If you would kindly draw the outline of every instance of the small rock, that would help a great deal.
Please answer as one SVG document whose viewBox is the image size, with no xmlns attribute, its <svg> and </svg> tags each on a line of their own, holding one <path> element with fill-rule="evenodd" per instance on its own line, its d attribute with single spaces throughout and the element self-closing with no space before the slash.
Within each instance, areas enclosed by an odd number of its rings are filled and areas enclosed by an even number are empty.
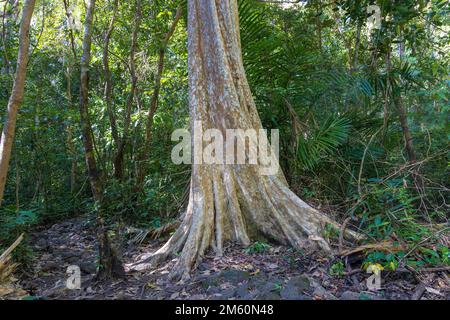
<svg viewBox="0 0 450 320">
<path fill-rule="evenodd" d="M 235 288 L 230 288 L 225 290 L 224 290 L 221 292 L 223 300 L 227 300 L 233 297 L 234 296 L 236 291 Z"/>
<path fill-rule="evenodd" d="M 281 281 L 276 282 L 264 280 L 262 278 L 261 281 L 255 282 L 254 282 L 256 289 L 260 292 L 270 292 L 279 291 Z"/>
<path fill-rule="evenodd" d="M 286 285 L 287 286 L 295 287 L 296 288 L 301 291 L 305 291 L 309 289 L 310 287 L 310 281 L 308 277 L 303 275 L 301 276 L 297 276 L 290 279 Z"/>
<path fill-rule="evenodd" d="M 95 274 L 97 270 L 95 263 L 85 262 L 81 262 L 79 266 L 81 271 L 87 274 Z"/>
<path fill-rule="evenodd" d="M 236 284 L 249 279 L 250 275 L 249 272 L 244 271 L 240 270 L 233 269 L 229 270 L 226 270 L 221 273 L 221 277 L 227 281 L 232 283 Z"/>
<path fill-rule="evenodd" d="M 213 295 L 213 299 L 216 300 L 227 300 L 227 298 L 226 298 L 220 293 L 216 293 Z"/>
<path fill-rule="evenodd" d="M 88 294 L 92 294 L 96 292 L 91 288 L 93 287 L 88 286 L 90 287 L 87 287 L 85 291 L 87 295 Z"/>
<path fill-rule="evenodd" d="M 68 249 L 63 248 L 59 248 L 59 251 L 58 249 L 57 253 L 61 258 L 65 260 L 72 257 L 78 257 L 78 254 Z"/>
<path fill-rule="evenodd" d="M 310 283 L 309 279 L 305 276 L 297 276 L 292 278 L 288 281 L 288 282 L 282 289 L 280 293 L 280 294 L 283 299 L 290 300 L 303 300 L 307 299 L 307 298 L 303 293 L 309 289 L 310 287 Z"/>
<path fill-rule="evenodd" d="M 314 296 L 318 296 L 323 298 L 327 300 L 337 300 L 337 298 L 332 294 L 326 290 L 326 289 L 321 286 L 317 286 L 314 291 L 313 294 Z"/>
<path fill-rule="evenodd" d="M 249 297 L 248 284 L 242 284 L 237 287 L 235 291 L 235 295 L 239 298 L 247 298 Z"/>
<path fill-rule="evenodd" d="M 217 276 L 207 276 L 199 281 L 203 288 L 207 289 L 210 287 L 214 287 L 219 285 L 219 280 Z"/>
<path fill-rule="evenodd" d="M 347 291 L 343 292 L 340 298 L 340 300 L 359 300 L 360 298 L 360 293 L 350 291 Z"/>
<path fill-rule="evenodd" d="M 37 243 L 36 241 L 35 246 L 36 248 L 41 250 L 46 248 L 48 245 L 48 243 L 46 239 L 40 238 L 42 239 L 37 240 Z"/>
<path fill-rule="evenodd" d="M 310 279 L 311 287 L 314 287 L 313 296 L 317 296 L 327 300 L 337 300 L 337 298 L 323 287 L 320 283 L 315 280 L 311 278 Z"/>
<path fill-rule="evenodd" d="M 72 264 L 78 264 L 80 260 L 80 258 L 76 256 L 71 256 L 69 257 L 68 257 L 64 259 L 67 263 Z"/>
<path fill-rule="evenodd" d="M 171 300 L 178 298 L 179 296 L 179 292 L 177 292 L 173 293 L 170 297 L 170 299 L 173 299 Z"/>
<path fill-rule="evenodd" d="M 53 270 L 55 270 L 59 268 L 59 264 L 57 262 L 53 261 L 49 261 L 45 263 L 41 266 L 41 271 L 46 272 Z"/>
<path fill-rule="evenodd" d="M 191 296 L 187 299 L 192 300 L 204 300 L 205 298 L 205 296 L 201 294 L 195 294 Z"/>
<path fill-rule="evenodd" d="M 207 294 L 212 295 L 210 294 L 215 294 L 220 292 L 220 288 L 216 286 L 209 286 L 206 291 Z"/>
<path fill-rule="evenodd" d="M 281 298 L 285 299 L 286 300 L 307 300 L 307 297 L 296 289 L 297 288 L 291 287 L 284 287 L 280 292 Z"/>
<path fill-rule="evenodd" d="M 129 298 L 126 294 L 125 292 L 121 291 L 120 291 L 115 298 L 118 300 L 128 300 Z"/>
<path fill-rule="evenodd" d="M 281 300 L 280 295 L 274 292 L 262 292 L 257 295 L 255 299 L 258 300 Z"/>
</svg>

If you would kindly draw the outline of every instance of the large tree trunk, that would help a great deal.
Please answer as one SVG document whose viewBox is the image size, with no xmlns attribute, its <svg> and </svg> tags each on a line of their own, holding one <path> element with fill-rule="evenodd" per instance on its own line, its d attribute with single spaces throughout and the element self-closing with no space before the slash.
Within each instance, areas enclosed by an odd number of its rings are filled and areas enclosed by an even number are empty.
<svg viewBox="0 0 450 320">
<path fill-rule="evenodd" d="M 80 101 L 80 116 L 83 141 L 85 152 L 85 158 L 93 196 L 97 206 L 98 214 L 97 220 L 98 226 L 99 254 L 99 262 L 100 266 L 98 274 L 98 278 L 109 278 L 123 275 L 123 269 L 121 261 L 118 258 L 116 253 L 111 246 L 104 220 L 103 195 L 102 185 L 99 173 L 97 167 L 94 153 L 93 138 L 88 109 L 88 97 L 89 93 L 88 80 L 88 74 L 91 54 L 92 28 L 95 4 L 95 0 L 89 0 L 87 5 L 85 23 L 85 32 L 83 42 L 83 54 L 81 60 Z"/>
<path fill-rule="evenodd" d="M 22 14 L 19 38 L 19 48 L 16 73 L 11 95 L 8 102 L 7 115 L 3 128 L 0 144 L 0 206 L 3 199 L 4 192 L 9 164 L 15 133 L 16 121 L 19 108 L 23 100 L 26 71 L 29 53 L 29 35 L 30 23 L 35 4 L 35 0 L 27 0 L 24 5 Z"/>
<path fill-rule="evenodd" d="M 152 255 L 141 257 L 141 261 L 131 265 L 130 269 L 139 270 L 156 265 L 170 255 L 182 251 L 172 272 L 173 277 L 177 278 L 188 275 L 189 271 L 200 261 L 207 248 L 212 247 L 220 256 L 224 241 L 231 240 L 246 246 L 259 235 L 296 247 L 301 247 L 313 243 L 328 251 L 330 247 L 322 235 L 322 228 L 328 223 L 338 227 L 336 223 L 301 200 L 289 189 L 281 172 L 275 175 L 261 175 L 258 165 L 206 165 L 194 164 L 192 168 L 191 186 L 189 203 L 181 225 L 165 245 Z M 225 129 L 261 129 L 262 127 L 246 77 L 242 61 L 236 0 L 189 0 L 188 27 L 188 53 L 191 129 L 193 133 L 195 121 L 202 121 L 204 129 L 215 128 L 225 134 Z"/>
</svg>

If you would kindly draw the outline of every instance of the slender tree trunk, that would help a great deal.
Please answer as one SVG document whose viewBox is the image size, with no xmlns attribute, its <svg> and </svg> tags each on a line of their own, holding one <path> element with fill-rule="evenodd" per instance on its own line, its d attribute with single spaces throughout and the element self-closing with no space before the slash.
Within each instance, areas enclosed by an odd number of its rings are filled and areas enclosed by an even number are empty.
<svg viewBox="0 0 450 320">
<path fill-rule="evenodd" d="M 308 205 L 296 196 L 288 187 L 281 171 L 274 175 L 261 175 L 258 165 L 225 164 L 221 165 L 193 164 L 192 169 L 189 203 L 180 226 L 166 244 L 154 254 L 142 256 L 140 261 L 130 266 L 130 269 L 139 270 L 153 266 L 176 253 L 181 252 L 172 271 L 172 277 L 177 278 L 185 276 L 200 262 L 206 250 L 211 247 L 221 256 L 223 249 L 223 242 L 229 240 L 237 242 L 245 246 L 250 244 L 251 239 L 261 236 L 298 247 L 308 245 L 319 246 L 325 250 L 331 250 L 329 245 L 322 235 L 322 229 L 327 223 L 339 228 L 337 223 Z M 188 55 L 191 131 L 193 133 L 195 121 L 201 121 L 204 129 L 216 128 L 225 136 L 226 129 L 263 129 L 246 77 L 242 59 L 238 21 L 237 0 L 188 0 Z M 356 237 L 355 232 L 346 232 Z"/>
<path fill-rule="evenodd" d="M 66 15 L 69 28 L 69 31 L 71 48 L 73 55 L 74 59 L 77 60 L 77 56 L 76 52 L 75 41 L 73 31 L 74 26 L 73 25 L 73 18 L 71 12 L 69 8 L 69 4 L 68 1 L 70 0 L 66 0 L 62 1 L 64 2 L 65 13 Z"/>
<path fill-rule="evenodd" d="M 28 62 L 29 48 L 29 35 L 30 23 L 35 4 L 35 0 L 27 0 L 24 5 L 21 20 L 19 38 L 19 48 L 16 73 L 11 95 L 8 102 L 7 115 L 3 128 L 0 144 L 0 206 L 3 199 L 4 192 L 9 164 L 15 133 L 16 121 L 19 108 L 23 100 L 26 71 L 26 67 Z"/>
<path fill-rule="evenodd" d="M 107 31 L 104 38 L 103 58 L 103 62 L 105 82 L 105 91 L 104 91 L 107 108 L 108 115 L 113 139 L 116 146 L 119 144 L 119 137 L 117 129 L 116 119 L 115 114 L 113 109 L 112 98 L 112 88 L 111 74 L 109 66 L 109 45 L 112 32 L 114 28 L 115 18 L 117 13 L 118 7 L 118 0 L 115 0 L 113 14 Z"/>
<path fill-rule="evenodd" d="M 417 159 L 412 136 L 408 124 L 407 113 L 403 103 L 400 90 L 397 94 L 394 94 L 394 103 L 397 110 L 404 137 L 406 150 L 407 152 L 409 162 L 414 163 Z M 398 45 L 400 62 L 402 62 L 403 58 L 404 50 L 404 43 L 401 39 Z M 400 32 L 402 33 L 402 29 Z"/>
<path fill-rule="evenodd" d="M 7 19 L 8 14 L 7 13 L 9 1 L 5 1 L 4 5 L 3 5 L 2 26 L 2 51 L 4 63 L 4 70 L 3 68 L 1 69 L 2 73 L 5 72 L 5 74 L 9 74 L 9 58 L 7 52 L 7 43 L 6 45 L 7 39 L 7 29 L 6 25 Z"/>
<path fill-rule="evenodd" d="M 17 13 L 19 11 L 18 7 L 19 3 L 18 1 L 10 0 L 6 0 L 3 6 L 2 25 L 2 48 L 4 59 L 5 74 L 9 76 L 10 74 L 10 63 L 7 51 L 8 51 L 7 44 L 11 31 L 9 26 L 16 23 Z M 16 17 L 13 16 L 16 15 Z"/>
<path fill-rule="evenodd" d="M 72 122 L 69 117 L 69 122 L 66 127 L 67 135 L 67 143 L 68 149 L 71 159 L 70 182 L 70 191 L 72 195 L 75 192 L 76 182 L 76 173 L 77 167 L 75 146 L 73 142 L 73 135 Z M 66 72 L 66 79 L 67 83 L 66 92 L 66 97 L 68 105 L 68 111 L 71 112 L 73 108 L 72 99 L 72 91 L 71 93 L 72 88 L 71 84 L 72 68 L 72 64 L 70 56 L 70 52 L 69 52 L 67 69 Z"/>
<path fill-rule="evenodd" d="M 407 118 L 407 114 L 403 104 L 400 92 L 394 96 L 394 103 L 397 110 L 405 142 L 405 146 L 408 158 L 408 161 L 412 163 L 416 162 L 417 158 L 413 142 L 413 138 L 410 131 Z"/>
<path fill-rule="evenodd" d="M 181 7 L 178 7 L 174 20 L 170 28 L 162 42 L 159 52 L 158 67 L 155 79 L 154 88 L 150 104 L 146 122 L 145 137 L 144 144 L 138 158 L 139 163 L 136 181 L 137 190 L 141 190 L 147 171 L 147 162 L 149 158 L 150 147 L 152 136 L 152 132 L 153 118 L 157 110 L 159 94 L 161 86 L 161 81 L 164 68 L 165 55 L 169 41 L 172 36 L 181 17 L 183 11 Z"/>
<path fill-rule="evenodd" d="M 91 54 L 92 28 L 95 4 L 95 0 L 89 0 L 87 5 L 85 23 L 85 32 L 83 42 L 83 54 L 81 60 L 80 101 L 80 116 L 82 133 L 85 152 L 85 158 L 93 196 L 98 210 L 98 229 L 99 251 L 99 262 L 100 266 L 99 270 L 98 277 L 103 278 L 108 278 L 123 275 L 123 269 L 121 261 L 118 258 L 116 253 L 111 246 L 104 220 L 103 195 L 102 184 L 96 163 L 91 125 L 88 110 L 88 97 L 89 93 L 88 80 L 88 74 Z"/>
<path fill-rule="evenodd" d="M 69 6 L 69 0 L 63 0 L 64 4 L 65 12 L 69 29 L 70 43 L 71 45 L 68 51 L 68 63 L 66 73 L 67 88 L 66 89 L 66 96 L 68 103 L 68 108 L 69 112 L 73 109 L 72 96 L 72 84 L 71 80 L 72 76 L 73 66 L 72 62 L 77 61 L 77 57 L 75 40 L 73 32 L 73 18 Z M 77 165 L 76 152 L 75 146 L 73 142 L 73 131 L 71 118 L 69 118 L 69 122 L 66 129 L 67 131 L 67 142 L 69 153 L 71 156 L 70 185 L 70 191 L 72 195 L 75 192 L 76 182 Z"/>
<path fill-rule="evenodd" d="M 132 39 L 130 57 L 130 64 L 131 86 L 129 94 L 127 98 L 125 112 L 123 133 L 121 138 L 118 143 L 117 150 L 114 159 L 114 176 L 119 180 L 123 180 L 124 170 L 124 156 L 125 148 L 129 141 L 129 129 L 131 122 L 131 117 L 133 102 L 135 94 L 137 84 L 137 80 L 135 62 L 135 54 L 137 47 L 138 34 L 139 32 L 141 21 L 141 0 L 136 0 L 136 6 L 134 27 L 132 35 Z"/>
<path fill-rule="evenodd" d="M 322 50 L 323 45 L 322 34 L 322 23 L 320 19 L 322 12 L 322 10 L 321 5 L 322 7 L 321 1 L 315 1 L 314 4 L 316 8 L 316 27 L 318 39 L 318 48 L 321 53 L 322 53 L 323 49 Z"/>
<path fill-rule="evenodd" d="M 352 73 L 355 71 L 358 64 L 359 51 L 360 43 L 361 36 L 362 22 L 358 22 L 357 26 L 356 35 L 355 46 L 352 60 L 351 61 L 351 65 L 350 72 Z"/>
<path fill-rule="evenodd" d="M 384 112 L 384 122 L 383 126 L 385 131 L 387 127 L 388 117 L 388 106 L 390 102 L 393 104 L 398 114 L 399 119 L 401 126 L 408 158 L 408 162 L 415 162 L 417 159 L 412 136 L 410 132 L 408 123 L 407 118 L 407 114 L 403 104 L 401 96 L 401 92 L 395 92 L 392 87 L 390 78 L 391 76 L 391 48 L 389 45 L 388 51 L 386 55 L 386 71 L 387 69 L 386 82 Z M 399 49 L 400 60 L 402 58 L 402 44 L 400 44 Z"/>
<path fill-rule="evenodd" d="M 15 164 L 15 189 L 16 207 L 16 212 L 18 213 L 20 209 L 20 199 L 19 195 L 20 195 L 19 191 L 20 185 L 20 175 L 18 162 L 16 157 Z"/>
</svg>

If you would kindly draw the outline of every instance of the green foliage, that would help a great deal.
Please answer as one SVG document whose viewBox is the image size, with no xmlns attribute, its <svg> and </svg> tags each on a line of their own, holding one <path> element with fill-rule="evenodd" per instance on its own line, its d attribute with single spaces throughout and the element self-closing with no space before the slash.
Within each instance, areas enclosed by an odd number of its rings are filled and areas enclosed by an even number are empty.
<svg viewBox="0 0 450 320">
<path fill-rule="evenodd" d="M 9 245 L 15 241 L 20 234 L 27 231 L 38 223 L 38 217 L 35 210 L 15 210 L 15 208 L 9 207 L 5 207 L 0 212 L 0 252 L 3 252 Z M 22 243 L 13 251 L 12 255 L 15 261 L 25 266 L 30 262 L 33 256 L 33 253 L 30 247 L 26 244 Z"/>
<path fill-rule="evenodd" d="M 448 227 L 443 227 L 439 230 L 435 230 L 433 226 L 423 221 L 422 216 L 414 204 L 419 198 L 411 195 L 409 189 L 405 188 L 404 180 L 398 179 L 393 179 L 385 181 L 379 181 L 379 179 L 369 179 L 368 189 L 366 195 L 355 208 L 355 214 L 361 218 L 361 225 L 373 241 L 378 241 L 395 238 L 394 245 L 398 246 L 407 244 L 407 249 L 389 253 L 374 251 L 369 253 L 363 265 L 371 263 L 378 263 L 388 270 L 394 270 L 398 268 L 400 262 L 415 268 L 426 267 L 448 264 L 448 248 L 439 242 L 439 234 L 448 233 Z M 412 250 L 407 256 L 408 250 Z"/>
<path fill-rule="evenodd" d="M 271 246 L 268 244 L 264 242 L 256 241 L 258 242 L 254 242 L 254 243 L 247 247 L 245 251 L 250 254 L 260 254 L 266 252 Z"/>
<path fill-rule="evenodd" d="M 367 256 L 362 266 L 366 270 L 368 266 L 372 264 L 380 264 L 383 268 L 384 270 L 388 270 L 395 271 L 398 267 L 398 261 L 404 256 L 404 252 L 394 253 L 387 253 L 378 251 L 374 251 L 367 255 Z"/>
<path fill-rule="evenodd" d="M 300 164 L 306 169 L 311 169 L 320 161 L 321 157 L 331 154 L 341 144 L 346 141 L 350 128 L 350 121 L 345 118 L 329 118 L 323 125 L 312 133 L 310 137 L 300 137 L 299 147 L 297 153 Z"/>
<path fill-rule="evenodd" d="M 333 264 L 332 265 L 329 270 L 329 274 L 332 276 L 340 277 L 344 275 L 345 271 L 343 262 L 339 260 Z"/>
</svg>

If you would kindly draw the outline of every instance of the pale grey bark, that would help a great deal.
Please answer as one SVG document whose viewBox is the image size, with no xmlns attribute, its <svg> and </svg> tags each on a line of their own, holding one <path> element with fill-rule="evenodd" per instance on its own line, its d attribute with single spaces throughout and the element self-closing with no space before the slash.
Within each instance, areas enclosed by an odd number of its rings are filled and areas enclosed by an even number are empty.
<svg viewBox="0 0 450 320">
<path fill-rule="evenodd" d="M 35 4 L 35 0 L 27 0 L 24 4 L 20 26 L 19 41 L 19 50 L 18 54 L 17 65 L 14 82 L 11 94 L 8 102 L 7 115 L 3 128 L 0 144 L 0 206 L 3 199 L 4 192 L 9 164 L 15 133 L 16 121 L 19 108 L 23 100 L 26 70 L 29 54 L 29 35 L 30 23 Z"/>
</svg>

